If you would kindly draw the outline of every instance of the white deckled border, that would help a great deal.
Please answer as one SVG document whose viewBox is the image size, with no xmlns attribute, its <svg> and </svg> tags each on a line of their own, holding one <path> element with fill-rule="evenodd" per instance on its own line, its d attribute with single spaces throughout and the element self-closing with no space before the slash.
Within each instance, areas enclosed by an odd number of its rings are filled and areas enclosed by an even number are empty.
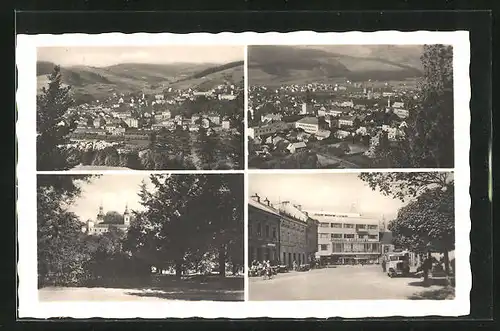
<svg viewBox="0 0 500 331">
<path fill-rule="evenodd" d="M 16 60 L 18 68 L 18 89 L 16 97 L 18 108 L 18 121 L 16 125 L 19 148 L 17 169 L 19 190 L 18 195 L 18 235 L 19 317 L 32 318 L 66 317 L 83 318 L 99 317 L 112 318 L 185 318 L 192 317 L 219 318 L 274 317 L 278 318 L 339 317 L 352 318 L 398 316 L 454 316 L 467 315 L 470 310 L 469 294 L 472 283 L 469 259 L 470 251 L 469 233 L 470 229 L 470 199 L 469 195 L 470 171 L 469 165 L 470 87 L 469 72 L 470 54 L 469 33 L 465 31 L 447 32 L 433 32 L 427 31 L 405 32 L 392 31 L 374 32 L 318 33 L 305 31 L 288 33 L 242 33 L 148 34 L 142 33 L 132 34 L 110 33 L 96 35 L 76 34 L 50 35 L 19 35 L 17 39 Z M 79 302 L 43 303 L 38 301 L 37 294 L 36 235 L 36 171 L 35 165 L 36 133 L 36 47 L 106 46 L 203 45 L 313 45 L 340 44 L 344 45 L 367 44 L 439 44 L 454 45 L 455 136 L 456 234 L 456 265 L 457 275 L 455 300 L 434 301 L 430 300 L 371 300 L 260 302 L 151 302 Z M 349 172 L 372 171 L 377 169 L 343 169 L 339 170 L 319 170 L 323 172 Z M 452 169 L 398 169 L 395 171 L 448 171 Z M 270 172 L 268 170 L 250 170 L 245 173 L 245 185 L 248 180 L 248 173 Z M 213 171 L 213 173 L 242 173 L 242 170 L 228 171 Z M 204 171 L 167 171 L 173 173 L 195 173 Z M 94 172 L 112 174 L 113 170 Z M 291 172 L 286 170 L 272 170 L 278 173 Z M 71 173 L 90 173 L 87 171 L 75 171 Z M 245 87 L 248 86 L 245 67 Z M 386 172 L 391 170 L 379 169 Z M 246 143 L 246 134 L 243 138 Z"/>
</svg>

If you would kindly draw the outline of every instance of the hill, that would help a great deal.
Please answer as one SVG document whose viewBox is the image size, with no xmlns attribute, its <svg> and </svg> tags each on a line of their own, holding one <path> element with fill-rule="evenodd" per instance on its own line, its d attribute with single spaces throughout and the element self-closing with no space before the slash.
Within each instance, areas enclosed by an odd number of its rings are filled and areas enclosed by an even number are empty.
<svg viewBox="0 0 500 331">
<path fill-rule="evenodd" d="M 270 85 L 290 83 L 325 82 L 331 82 L 338 78 L 343 78 L 355 81 L 368 80 L 368 79 L 385 81 L 390 80 L 400 80 L 422 76 L 422 70 L 420 59 L 422 51 L 422 46 L 416 45 L 407 46 L 393 45 L 366 45 L 346 46 L 342 45 L 336 46 L 253 46 L 248 48 L 249 74 L 249 83 L 257 85 Z"/>
<path fill-rule="evenodd" d="M 243 80 L 243 61 L 220 65 L 207 63 L 203 64 L 182 63 L 170 64 L 153 64 L 131 63 L 121 64 L 105 67 L 74 66 L 61 68 L 63 83 L 71 86 L 76 99 L 90 100 L 105 97 L 114 92 L 121 93 L 128 93 L 142 91 L 146 93 L 160 93 L 167 87 L 182 88 L 212 86 L 226 82 L 237 84 Z M 54 69 L 54 64 L 49 62 L 37 62 L 37 81 L 38 91 L 48 83 L 47 75 Z"/>
</svg>

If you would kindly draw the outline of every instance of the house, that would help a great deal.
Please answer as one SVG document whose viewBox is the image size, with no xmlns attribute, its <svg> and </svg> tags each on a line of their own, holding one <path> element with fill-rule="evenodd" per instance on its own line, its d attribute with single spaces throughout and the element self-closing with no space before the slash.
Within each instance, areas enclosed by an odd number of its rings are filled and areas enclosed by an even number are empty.
<svg viewBox="0 0 500 331">
<path fill-rule="evenodd" d="M 283 116 L 280 114 L 266 114 L 261 116 L 261 122 L 270 122 L 281 121 Z"/>
<path fill-rule="evenodd" d="M 219 94 L 218 98 L 220 99 L 218 100 L 228 100 L 228 101 L 236 99 L 236 95 L 232 94 Z"/>
<path fill-rule="evenodd" d="M 398 117 L 403 119 L 408 117 L 409 115 L 409 111 L 405 109 L 397 108 L 395 109 L 393 109 L 393 113 L 398 116 Z"/>
<path fill-rule="evenodd" d="M 228 120 L 223 120 L 222 123 L 222 128 L 228 130 L 230 129 L 230 121 Z"/>
<path fill-rule="evenodd" d="M 296 138 L 297 140 L 302 141 L 307 141 L 309 138 L 310 136 L 311 135 L 305 132 L 298 132 Z"/>
<path fill-rule="evenodd" d="M 208 118 L 212 123 L 216 125 L 220 125 L 220 116 L 215 114 L 213 115 L 209 115 Z"/>
<path fill-rule="evenodd" d="M 354 126 L 354 122 L 356 118 L 355 116 L 341 116 L 338 121 L 339 127 L 346 126 Z"/>
<path fill-rule="evenodd" d="M 306 148 L 307 147 L 305 143 L 303 142 L 299 142 L 295 143 L 291 143 L 287 146 L 287 150 L 292 154 L 302 150 Z"/>
<path fill-rule="evenodd" d="M 139 126 L 139 122 L 138 119 L 132 118 L 133 117 L 129 117 L 124 120 L 124 122 L 129 126 L 127 127 L 136 128 Z"/>
<path fill-rule="evenodd" d="M 392 106 L 394 108 L 402 108 L 404 107 L 404 103 L 402 102 L 394 102 Z"/>
</svg>

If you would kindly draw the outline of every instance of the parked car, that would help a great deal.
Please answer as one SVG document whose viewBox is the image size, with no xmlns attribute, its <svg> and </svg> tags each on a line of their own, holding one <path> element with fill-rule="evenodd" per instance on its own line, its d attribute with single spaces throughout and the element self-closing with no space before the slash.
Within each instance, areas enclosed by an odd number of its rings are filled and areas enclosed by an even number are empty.
<svg viewBox="0 0 500 331">
<path fill-rule="evenodd" d="M 289 272 L 289 270 L 287 265 L 279 265 L 277 269 L 277 272 L 280 273 L 285 273 Z"/>
</svg>

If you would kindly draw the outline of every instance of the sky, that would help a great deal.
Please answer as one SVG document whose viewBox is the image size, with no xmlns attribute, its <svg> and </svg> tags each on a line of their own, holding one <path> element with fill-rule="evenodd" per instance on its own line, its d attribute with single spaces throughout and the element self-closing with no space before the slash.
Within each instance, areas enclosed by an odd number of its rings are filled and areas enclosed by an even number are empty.
<svg viewBox="0 0 500 331">
<path fill-rule="evenodd" d="M 371 190 L 367 184 L 358 178 L 358 173 L 326 174 L 249 174 L 249 196 L 257 194 L 263 199 L 267 198 L 274 204 L 284 200 L 296 204 L 300 204 L 304 210 L 312 210 L 351 213 L 359 213 L 368 217 L 384 217 L 388 220 L 396 218 L 398 209 L 404 205 L 401 201 L 383 195 L 379 192 Z"/>
<path fill-rule="evenodd" d="M 104 213 L 111 211 L 116 211 L 120 213 L 124 212 L 127 203 L 129 210 L 140 210 L 142 207 L 139 202 L 138 192 L 143 178 L 147 184 L 151 185 L 147 175 L 139 174 L 114 174 L 112 175 L 102 175 L 101 177 L 93 179 L 90 183 L 84 183 L 81 185 L 82 193 L 69 208 L 69 210 L 79 216 L 81 221 L 85 222 L 89 219 L 95 219 L 100 205 L 102 203 Z"/>
<path fill-rule="evenodd" d="M 111 47 L 42 47 L 37 49 L 37 61 L 47 61 L 56 63 L 62 66 L 68 66 L 81 65 L 86 66 L 101 67 L 124 63 L 143 63 L 158 64 L 181 63 L 218 63 L 222 64 L 234 61 L 242 61 L 244 58 L 244 50 L 243 46 L 211 46 L 175 46 L 121 47 L 117 46 Z"/>
</svg>

